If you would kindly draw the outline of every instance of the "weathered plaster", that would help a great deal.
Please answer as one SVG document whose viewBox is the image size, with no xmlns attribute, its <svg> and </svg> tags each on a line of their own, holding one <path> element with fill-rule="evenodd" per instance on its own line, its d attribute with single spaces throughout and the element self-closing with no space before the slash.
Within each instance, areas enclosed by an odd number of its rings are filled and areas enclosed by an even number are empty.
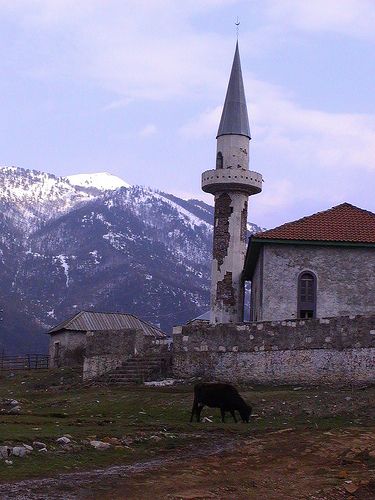
<svg viewBox="0 0 375 500">
<path fill-rule="evenodd" d="M 57 333 L 51 334 L 49 344 L 49 364 L 52 369 L 60 366 L 75 366 L 83 363 L 83 356 L 86 344 L 85 332 L 71 331 L 67 330 Z M 56 345 L 59 342 L 59 348 L 57 352 Z M 59 359 L 56 358 L 56 353 L 59 352 Z"/>
</svg>

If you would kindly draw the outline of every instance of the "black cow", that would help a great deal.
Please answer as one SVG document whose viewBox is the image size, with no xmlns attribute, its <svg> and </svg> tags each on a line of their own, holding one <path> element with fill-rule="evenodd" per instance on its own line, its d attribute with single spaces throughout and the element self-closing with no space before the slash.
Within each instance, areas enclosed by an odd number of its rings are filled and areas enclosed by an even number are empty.
<svg viewBox="0 0 375 500">
<path fill-rule="evenodd" d="M 229 384 L 223 383 L 201 383 L 194 386 L 194 399 L 190 421 L 191 423 L 195 414 L 198 423 L 199 422 L 202 409 L 205 405 L 214 408 L 220 408 L 221 412 L 222 422 L 225 422 L 225 412 L 229 410 L 235 422 L 237 422 L 235 414 L 236 409 L 239 413 L 243 422 L 249 422 L 249 418 L 251 413 L 251 407 L 247 405 L 238 392 L 236 388 Z"/>
</svg>

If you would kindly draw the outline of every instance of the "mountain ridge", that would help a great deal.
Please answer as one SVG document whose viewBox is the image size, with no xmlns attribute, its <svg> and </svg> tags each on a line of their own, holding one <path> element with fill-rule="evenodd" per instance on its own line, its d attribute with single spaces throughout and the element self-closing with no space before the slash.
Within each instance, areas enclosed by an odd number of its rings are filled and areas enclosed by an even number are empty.
<svg viewBox="0 0 375 500">
<path fill-rule="evenodd" d="M 0 205 L 2 209 L 0 217 L 0 275 L 3 285 L 0 297 L 2 313 L 0 320 L 0 348 L 9 353 L 29 352 L 46 348 L 47 336 L 40 334 L 79 310 L 121 311 L 131 313 L 160 327 L 169 334 L 174 324 L 181 324 L 199 315 L 209 307 L 209 289 L 212 237 L 213 207 L 199 200 L 184 200 L 173 195 L 141 186 L 131 186 L 120 179 L 125 185 L 110 190 L 93 185 L 91 173 L 90 185 L 81 186 L 73 185 L 67 178 L 33 170 L 4 167 L 0 169 Z"/>
</svg>

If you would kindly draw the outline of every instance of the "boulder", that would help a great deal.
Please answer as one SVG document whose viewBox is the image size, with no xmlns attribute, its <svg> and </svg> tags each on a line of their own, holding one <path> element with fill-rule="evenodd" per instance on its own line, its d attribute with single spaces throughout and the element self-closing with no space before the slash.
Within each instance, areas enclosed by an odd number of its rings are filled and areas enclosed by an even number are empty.
<svg viewBox="0 0 375 500">
<path fill-rule="evenodd" d="M 90 440 L 90 445 L 94 447 L 95 449 L 100 450 L 105 450 L 110 448 L 111 446 L 111 444 L 110 443 L 106 443 L 102 441 L 92 440 L 91 442 Z"/>
<path fill-rule="evenodd" d="M 26 448 L 22 446 L 15 446 L 17 447 L 13 447 L 12 451 L 12 455 L 22 458 L 26 456 L 27 452 Z"/>
<path fill-rule="evenodd" d="M 11 448 L 10 448 L 7 446 L 0 446 L 0 459 L 6 459 L 10 456 L 11 452 Z"/>
<path fill-rule="evenodd" d="M 56 440 L 57 444 L 64 445 L 68 444 L 72 441 L 68 438 L 69 437 L 63 436 L 61 437 Z"/>
<path fill-rule="evenodd" d="M 36 441 L 34 441 L 33 444 L 34 447 L 39 450 L 45 448 L 46 448 L 46 444 L 42 442 Z"/>
</svg>

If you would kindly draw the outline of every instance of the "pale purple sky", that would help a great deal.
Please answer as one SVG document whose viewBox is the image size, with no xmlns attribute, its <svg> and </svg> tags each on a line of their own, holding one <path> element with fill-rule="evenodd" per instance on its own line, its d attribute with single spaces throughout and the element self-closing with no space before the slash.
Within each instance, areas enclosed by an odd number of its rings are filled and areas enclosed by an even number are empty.
<svg viewBox="0 0 375 500">
<path fill-rule="evenodd" d="M 106 171 L 121 177 L 129 183 L 150 186 L 182 196 L 213 200 L 200 191 L 200 174 L 215 165 L 215 138 L 235 47 L 235 18 L 240 17 L 240 51 L 252 134 L 250 168 L 263 174 L 265 180 L 262 193 L 251 198 L 249 219 L 264 227 L 271 227 L 346 201 L 375 212 L 375 2 L 371 0 L 245 0 L 0 0 L 0 51 L 2 71 L 0 82 L 1 113 L 0 128 L 0 164 L 39 169 L 60 175 Z"/>
</svg>

